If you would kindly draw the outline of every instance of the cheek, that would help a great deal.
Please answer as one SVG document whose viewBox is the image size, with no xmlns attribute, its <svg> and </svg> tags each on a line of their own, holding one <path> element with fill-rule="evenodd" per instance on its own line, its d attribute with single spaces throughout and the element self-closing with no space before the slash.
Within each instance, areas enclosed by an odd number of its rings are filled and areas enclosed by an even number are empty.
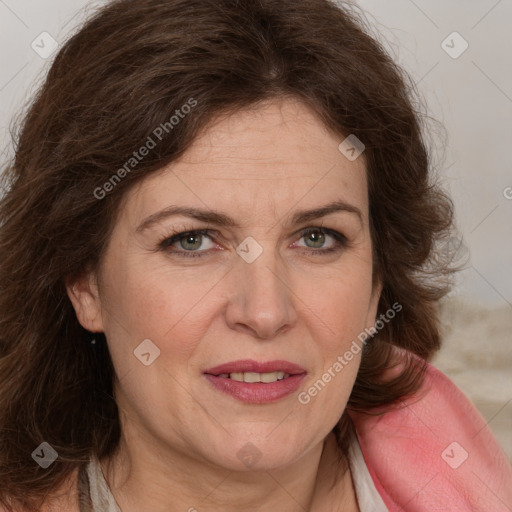
<svg viewBox="0 0 512 512">
<path fill-rule="evenodd" d="M 367 322 L 372 291 L 371 268 L 348 266 L 342 270 L 330 272 L 328 276 L 322 278 L 316 277 L 314 286 L 303 283 L 297 291 L 297 295 L 302 298 L 303 303 L 309 311 L 310 322 L 316 324 L 316 331 L 324 334 L 320 336 L 331 349 L 337 349 L 349 340 L 358 335 L 365 327 Z"/>
<path fill-rule="evenodd" d="M 188 273 L 171 269 L 166 266 L 150 269 L 142 266 L 132 265 L 111 270 L 104 314 L 110 319 L 106 324 L 105 331 L 110 342 L 113 357 L 118 356 L 118 360 L 124 359 L 126 353 L 133 354 L 133 350 L 145 339 L 150 339 L 160 350 L 161 362 L 167 359 L 174 365 L 180 361 L 187 361 L 189 355 L 201 340 L 211 315 L 211 302 L 213 295 L 209 292 L 223 275 L 193 269 Z M 129 359 L 128 364 L 134 363 Z M 128 344 L 130 349 L 126 350 Z"/>
<path fill-rule="evenodd" d="M 204 337 L 208 314 L 205 310 L 205 293 L 210 287 L 207 281 L 202 288 L 197 282 L 191 287 L 189 281 L 178 275 L 165 276 L 162 272 L 139 271 L 133 267 L 128 272 L 121 268 L 111 275 L 108 297 L 109 308 L 104 314 L 109 318 L 105 331 L 115 370 L 120 382 L 120 398 L 127 409 L 131 403 L 141 414 L 141 418 L 150 418 L 172 395 L 177 410 L 179 401 L 184 399 L 187 407 L 191 407 L 186 393 L 183 397 L 178 383 L 171 377 L 189 365 L 192 354 Z M 149 352 L 150 364 L 146 366 L 134 351 L 140 354 Z M 143 351 L 138 348 L 142 346 L 146 347 Z M 152 340 L 150 344 L 142 340 Z"/>
<path fill-rule="evenodd" d="M 312 417 L 321 414 L 327 424 L 334 424 L 342 415 L 358 373 L 362 352 L 362 340 L 360 336 L 367 324 L 372 287 L 371 276 L 365 271 L 358 272 L 354 270 L 349 273 L 339 273 L 324 282 L 323 293 L 311 293 L 306 302 L 308 307 L 309 329 L 315 346 L 314 355 L 318 357 L 318 363 L 297 399 L 306 413 Z"/>
</svg>

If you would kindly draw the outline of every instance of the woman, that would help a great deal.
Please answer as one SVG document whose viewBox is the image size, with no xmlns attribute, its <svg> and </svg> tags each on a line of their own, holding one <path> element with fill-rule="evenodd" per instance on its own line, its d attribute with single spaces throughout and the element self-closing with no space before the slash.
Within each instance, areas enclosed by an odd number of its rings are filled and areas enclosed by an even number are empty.
<svg viewBox="0 0 512 512">
<path fill-rule="evenodd" d="M 482 418 L 463 394 L 427 362 L 440 345 L 437 305 L 449 288 L 450 265 L 436 254 L 436 243 L 451 233 L 452 204 L 429 173 L 430 161 L 412 100 L 413 86 L 376 41 L 363 30 L 364 21 L 349 4 L 342 9 L 327 0 L 117 0 L 96 15 L 61 48 L 21 128 L 14 161 L 4 171 L 7 190 L 0 209 L 1 434 L 0 504 L 8 511 L 62 510 L 71 511 L 251 511 L 508 510 L 511 506 L 512 469 Z"/>
</svg>

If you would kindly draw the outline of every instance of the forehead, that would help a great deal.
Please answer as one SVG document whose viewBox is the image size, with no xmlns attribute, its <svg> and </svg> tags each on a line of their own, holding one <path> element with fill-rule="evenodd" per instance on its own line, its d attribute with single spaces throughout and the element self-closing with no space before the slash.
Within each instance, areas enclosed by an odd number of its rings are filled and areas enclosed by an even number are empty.
<svg viewBox="0 0 512 512">
<path fill-rule="evenodd" d="M 250 213 L 263 209 L 269 215 L 283 209 L 289 210 L 296 202 L 301 208 L 314 207 L 340 199 L 356 205 L 367 216 L 367 187 L 364 155 L 350 162 L 337 148 L 345 136 L 332 133 L 306 105 L 296 100 L 275 100 L 226 116 L 220 116 L 206 127 L 180 159 L 141 181 L 129 193 L 125 202 L 131 222 L 173 204 L 212 208 L 227 211 L 245 208 L 245 215 L 250 218 Z"/>
</svg>

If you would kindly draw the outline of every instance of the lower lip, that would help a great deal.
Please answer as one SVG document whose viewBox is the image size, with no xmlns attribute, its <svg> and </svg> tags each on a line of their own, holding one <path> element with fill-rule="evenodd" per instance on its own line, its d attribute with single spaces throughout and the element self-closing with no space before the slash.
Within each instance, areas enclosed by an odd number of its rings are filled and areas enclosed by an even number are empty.
<svg viewBox="0 0 512 512">
<path fill-rule="evenodd" d="M 296 391 L 306 374 L 306 373 L 292 375 L 282 380 L 271 383 L 251 383 L 241 382 L 227 378 L 220 377 L 208 374 L 204 374 L 207 380 L 217 389 L 239 400 L 247 403 L 260 404 L 274 402 Z"/>
</svg>

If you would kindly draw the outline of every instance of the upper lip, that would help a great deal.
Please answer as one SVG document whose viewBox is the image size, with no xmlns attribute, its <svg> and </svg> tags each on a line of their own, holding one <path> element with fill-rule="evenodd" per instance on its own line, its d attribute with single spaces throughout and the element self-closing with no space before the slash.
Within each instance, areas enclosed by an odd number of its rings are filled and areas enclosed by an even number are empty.
<svg viewBox="0 0 512 512">
<path fill-rule="evenodd" d="M 247 372 L 266 373 L 281 371 L 288 374 L 301 374 L 306 372 L 301 366 L 284 360 L 276 360 L 264 362 L 259 362 L 254 360 L 246 359 L 244 360 L 238 360 L 219 365 L 204 371 L 204 373 L 213 375 L 228 374 L 238 372 L 243 373 Z"/>
</svg>

